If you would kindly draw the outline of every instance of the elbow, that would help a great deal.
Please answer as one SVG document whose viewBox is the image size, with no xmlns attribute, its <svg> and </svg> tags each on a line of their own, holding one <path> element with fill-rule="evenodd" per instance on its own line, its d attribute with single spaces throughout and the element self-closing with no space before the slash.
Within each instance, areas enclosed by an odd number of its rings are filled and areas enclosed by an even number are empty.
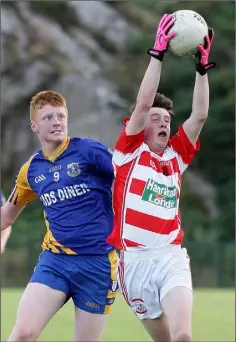
<svg viewBox="0 0 236 342">
<path fill-rule="evenodd" d="M 201 112 L 197 111 L 199 112 L 194 112 L 193 110 L 192 115 L 193 116 L 197 119 L 198 122 L 203 123 L 207 120 L 208 116 L 208 112 L 204 111 Z"/>
<path fill-rule="evenodd" d="M 199 117 L 199 122 L 202 122 L 203 123 L 207 120 L 208 116 L 209 115 L 203 115 Z"/>
<path fill-rule="evenodd" d="M 150 108 L 151 110 L 152 104 L 150 104 L 150 99 L 148 102 L 148 99 L 144 97 L 142 98 L 137 100 L 136 104 L 135 109 L 138 109 L 138 111 L 143 112 L 149 112 Z"/>
</svg>

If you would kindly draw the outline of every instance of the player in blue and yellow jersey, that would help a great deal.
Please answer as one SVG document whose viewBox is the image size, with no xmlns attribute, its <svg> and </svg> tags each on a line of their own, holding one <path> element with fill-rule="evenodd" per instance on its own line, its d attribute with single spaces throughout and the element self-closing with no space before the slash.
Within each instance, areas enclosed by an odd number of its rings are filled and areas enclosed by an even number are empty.
<svg viewBox="0 0 236 342">
<path fill-rule="evenodd" d="M 68 137 L 68 114 L 65 100 L 60 94 L 50 91 L 42 91 L 32 98 L 30 109 L 31 129 L 38 135 L 42 148 L 28 159 L 22 166 L 17 176 L 15 186 L 8 200 L 1 209 L 1 229 L 5 229 L 15 221 L 17 217 L 29 202 L 39 197 L 42 203 L 47 231 L 42 246 L 42 251 L 38 263 L 21 299 L 18 310 L 16 323 L 9 339 L 11 341 L 36 341 L 43 329 L 51 318 L 63 305 L 71 297 L 75 306 L 75 322 L 74 341 L 98 341 L 105 327 L 106 315 L 110 310 L 117 291 L 116 265 L 118 257 L 113 247 L 105 242 L 111 232 L 113 223 L 113 216 L 111 192 L 113 177 L 112 157 L 107 147 L 99 142 L 90 139 L 72 138 Z"/>
<path fill-rule="evenodd" d="M 3 254 L 5 250 L 7 242 L 10 236 L 12 228 L 11 227 L 10 225 L 8 228 L 3 231 L 2 230 L 1 237 L 1 254 Z M 2 190 L 1 188 L 0 190 L 0 207 L 6 203 L 6 199 Z"/>
</svg>

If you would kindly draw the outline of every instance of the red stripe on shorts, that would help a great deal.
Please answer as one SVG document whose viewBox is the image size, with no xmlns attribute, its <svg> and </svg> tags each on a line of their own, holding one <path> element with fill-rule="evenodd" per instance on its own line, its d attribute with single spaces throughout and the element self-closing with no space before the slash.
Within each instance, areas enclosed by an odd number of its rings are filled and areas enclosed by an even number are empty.
<svg viewBox="0 0 236 342">
<path fill-rule="evenodd" d="M 124 257 L 122 251 L 120 254 L 120 259 L 118 267 L 119 276 L 120 282 L 122 293 L 127 304 L 130 306 L 129 300 L 128 297 L 128 292 L 125 284 L 124 275 Z"/>
</svg>

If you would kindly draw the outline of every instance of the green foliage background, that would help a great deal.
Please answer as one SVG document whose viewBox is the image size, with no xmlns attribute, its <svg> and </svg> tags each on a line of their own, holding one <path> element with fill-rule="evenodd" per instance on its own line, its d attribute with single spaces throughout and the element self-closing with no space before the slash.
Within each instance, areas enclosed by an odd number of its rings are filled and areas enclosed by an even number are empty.
<svg viewBox="0 0 236 342">
<path fill-rule="evenodd" d="M 141 35 L 135 39 L 127 38 L 126 50 L 118 53 L 104 42 L 104 47 L 114 54 L 115 63 L 108 76 L 114 78 L 119 86 L 120 94 L 132 104 L 135 100 L 137 92 L 149 60 L 145 50 L 153 45 L 156 25 L 161 15 L 167 12 L 171 13 L 179 9 L 191 9 L 200 13 L 215 32 L 215 40 L 211 51 L 210 60 L 216 61 L 217 67 L 209 72 L 210 94 L 210 107 L 209 118 L 201 134 L 201 151 L 196 157 L 191 169 L 199 174 L 207 181 L 215 186 L 217 197 L 217 203 L 221 213 L 217 219 L 210 218 L 200 198 L 190 193 L 187 184 L 183 186 L 181 207 L 186 240 L 193 240 L 199 243 L 204 240 L 213 243 L 217 241 L 225 241 L 232 242 L 234 238 L 234 221 L 235 203 L 234 198 L 235 118 L 235 3 L 231 1 L 181 1 L 162 2 L 151 0 L 142 1 L 112 1 L 107 3 L 121 12 L 131 24 L 136 24 L 142 31 Z M 191 111 L 192 96 L 195 74 L 195 68 L 193 59 L 176 57 L 168 53 L 165 57 L 162 76 L 159 90 L 173 99 L 175 108 L 175 119 L 173 123 L 173 131 L 188 117 Z M 11 238 L 11 243 L 23 246 L 30 241 L 38 244 L 45 232 L 40 201 L 34 201 L 24 212 L 14 225 L 14 233 Z M 69 9 L 65 1 L 33 1 L 31 4 L 33 9 L 54 18 L 66 29 L 79 24 Z M 5 188 L 6 194 L 10 191 Z"/>
</svg>

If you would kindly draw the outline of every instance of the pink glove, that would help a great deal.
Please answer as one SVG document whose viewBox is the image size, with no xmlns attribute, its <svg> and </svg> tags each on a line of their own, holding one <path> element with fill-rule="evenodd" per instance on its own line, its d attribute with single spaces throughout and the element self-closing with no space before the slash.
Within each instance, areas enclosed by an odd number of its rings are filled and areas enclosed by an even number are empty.
<svg viewBox="0 0 236 342">
<path fill-rule="evenodd" d="M 209 32 L 207 36 L 204 38 L 205 42 L 204 46 L 200 44 L 198 46 L 198 51 L 196 55 L 195 54 L 196 66 L 196 71 L 200 73 L 200 75 L 205 75 L 209 69 L 213 68 L 216 64 L 214 62 L 210 62 L 209 64 L 208 60 L 209 56 L 211 47 L 214 37 L 214 30 L 211 28 L 209 28 Z"/>
<path fill-rule="evenodd" d="M 147 52 L 149 55 L 161 61 L 163 60 L 164 54 L 167 50 L 169 41 L 174 37 L 176 33 L 174 32 L 170 32 L 172 33 L 168 34 L 169 29 L 173 26 L 174 22 L 173 16 L 169 14 L 165 14 L 161 19 L 157 29 L 155 41 L 153 49 L 149 49 Z"/>
</svg>

